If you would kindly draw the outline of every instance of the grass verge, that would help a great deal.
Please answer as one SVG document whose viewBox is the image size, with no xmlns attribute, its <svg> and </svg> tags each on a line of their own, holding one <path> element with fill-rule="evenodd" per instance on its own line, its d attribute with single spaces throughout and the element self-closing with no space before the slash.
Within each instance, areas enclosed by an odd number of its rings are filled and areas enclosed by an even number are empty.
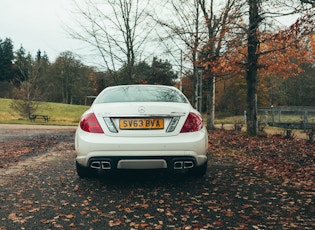
<svg viewBox="0 0 315 230">
<path fill-rule="evenodd" d="M 49 120 L 50 121 L 46 122 L 40 119 L 36 120 L 33 122 L 26 118 L 21 116 L 10 107 L 13 100 L 11 99 L 6 99 L 0 98 L 0 123 L 5 124 L 34 124 L 57 125 L 77 125 L 81 116 L 90 106 L 75 105 L 63 104 L 59 103 L 41 102 L 37 111 L 36 110 L 36 114 L 41 114 L 49 116 Z"/>
</svg>

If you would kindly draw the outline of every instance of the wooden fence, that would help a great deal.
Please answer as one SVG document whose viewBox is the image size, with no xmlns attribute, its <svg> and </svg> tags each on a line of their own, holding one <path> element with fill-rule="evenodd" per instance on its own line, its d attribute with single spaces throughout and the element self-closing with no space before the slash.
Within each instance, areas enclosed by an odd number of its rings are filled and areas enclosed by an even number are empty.
<svg viewBox="0 0 315 230">
<path fill-rule="evenodd" d="M 315 128 L 315 107 L 289 107 L 279 106 L 281 107 L 259 108 L 258 111 L 258 117 L 259 123 L 262 123 L 266 125 L 285 128 L 286 129 L 296 129 L 307 130 Z"/>
</svg>

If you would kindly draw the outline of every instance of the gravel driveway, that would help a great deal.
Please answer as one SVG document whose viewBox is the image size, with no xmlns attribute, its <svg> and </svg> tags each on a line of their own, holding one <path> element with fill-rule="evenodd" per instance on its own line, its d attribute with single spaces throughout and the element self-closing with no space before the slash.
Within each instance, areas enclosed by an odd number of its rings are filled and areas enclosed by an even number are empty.
<svg viewBox="0 0 315 230">
<path fill-rule="evenodd" d="M 307 194 L 302 194 L 298 191 L 281 186 L 277 181 L 273 181 L 239 164 L 232 159 L 224 157 L 210 157 L 209 161 L 210 165 L 206 177 L 196 180 L 195 178 L 183 175 L 175 175 L 171 176 L 160 173 L 131 173 L 114 176 L 91 179 L 81 179 L 76 175 L 74 161 L 75 157 L 73 140 L 74 134 L 74 127 L 24 127 L 14 126 L 6 127 L 0 126 L 0 226 L 1 230 L 14 229 L 315 229 L 313 197 Z"/>
</svg>

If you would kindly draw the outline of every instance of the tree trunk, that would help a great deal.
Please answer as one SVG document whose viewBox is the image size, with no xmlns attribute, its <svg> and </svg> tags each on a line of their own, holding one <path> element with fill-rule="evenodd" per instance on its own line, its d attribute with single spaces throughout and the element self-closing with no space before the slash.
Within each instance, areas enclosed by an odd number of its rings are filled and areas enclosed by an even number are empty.
<svg viewBox="0 0 315 230">
<path fill-rule="evenodd" d="M 254 70 L 248 70 L 247 73 L 247 111 L 246 115 L 247 121 L 247 134 L 253 136 L 257 135 L 258 130 L 257 109 L 257 101 L 256 84 L 257 86 L 256 78 L 256 74 Z"/>
<path fill-rule="evenodd" d="M 248 41 L 248 45 L 247 50 L 248 48 L 247 67 L 246 73 L 247 89 L 247 134 L 253 136 L 257 135 L 258 130 L 257 111 L 257 78 L 258 62 L 259 40 L 258 42 L 257 32 L 261 18 L 259 14 L 259 0 L 249 0 L 249 22 Z"/>
<path fill-rule="evenodd" d="M 207 90 L 206 89 L 207 95 L 207 117 L 207 129 L 210 130 L 214 130 L 215 128 L 214 122 L 215 116 L 215 77 L 211 77 L 204 79 L 206 80 L 206 84 Z"/>
</svg>

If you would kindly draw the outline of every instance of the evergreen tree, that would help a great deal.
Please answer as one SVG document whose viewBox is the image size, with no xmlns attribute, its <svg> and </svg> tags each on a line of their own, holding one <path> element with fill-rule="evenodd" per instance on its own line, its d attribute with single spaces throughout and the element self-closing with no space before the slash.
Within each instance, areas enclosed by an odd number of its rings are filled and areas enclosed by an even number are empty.
<svg viewBox="0 0 315 230">
<path fill-rule="evenodd" d="M 14 61 L 13 46 L 12 42 L 10 39 L 6 38 L 3 42 L 0 38 L 0 81 L 8 81 L 12 80 L 13 76 L 13 59 Z"/>
<path fill-rule="evenodd" d="M 147 82 L 150 84 L 172 85 L 174 85 L 174 82 L 177 77 L 176 73 L 173 72 L 172 67 L 172 66 L 168 61 L 158 60 L 157 57 L 154 57 L 152 62 L 151 71 L 150 75 L 147 78 Z"/>
</svg>

